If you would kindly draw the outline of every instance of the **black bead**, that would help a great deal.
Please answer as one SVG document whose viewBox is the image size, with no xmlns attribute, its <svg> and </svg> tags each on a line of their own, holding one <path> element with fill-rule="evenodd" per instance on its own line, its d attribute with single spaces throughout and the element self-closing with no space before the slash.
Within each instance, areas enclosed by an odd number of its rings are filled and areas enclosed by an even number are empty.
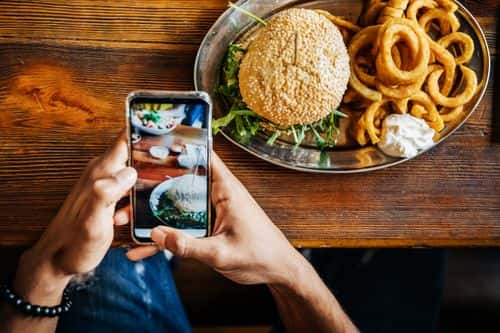
<svg viewBox="0 0 500 333">
<path fill-rule="evenodd" d="M 23 311 L 26 313 L 30 313 L 32 309 L 32 305 L 29 303 L 24 303 L 23 306 Z"/>
<path fill-rule="evenodd" d="M 22 298 L 12 291 L 11 291 L 7 285 L 0 285 L 0 299 L 16 307 L 18 311 L 34 317 L 39 317 L 43 316 L 48 317 L 55 317 L 63 313 L 69 312 L 72 302 L 66 290 L 63 293 L 63 298 L 62 302 L 59 306 L 49 307 L 30 304 L 29 302 L 25 302 Z"/>
<path fill-rule="evenodd" d="M 36 315 L 41 315 L 42 313 L 42 308 L 40 306 L 36 305 L 34 305 L 33 308 L 33 313 Z"/>
</svg>

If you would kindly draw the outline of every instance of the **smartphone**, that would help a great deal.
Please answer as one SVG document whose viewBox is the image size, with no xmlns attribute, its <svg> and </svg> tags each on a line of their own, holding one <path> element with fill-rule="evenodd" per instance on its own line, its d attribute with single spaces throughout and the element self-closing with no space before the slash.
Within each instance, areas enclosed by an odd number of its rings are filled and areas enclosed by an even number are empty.
<svg viewBox="0 0 500 333">
<path fill-rule="evenodd" d="M 134 241 L 140 244 L 151 244 L 151 230 L 157 226 L 163 225 L 179 229 L 195 237 L 207 237 L 210 233 L 210 158 L 212 147 L 211 125 L 212 113 L 212 105 L 209 95 L 204 92 L 136 91 L 129 94 L 126 100 L 127 128 L 129 147 L 129 164 L 138 171 L 138 180 L 130 195 L 132 211 L 131 218 L 131 234 Z"/>
</svg>

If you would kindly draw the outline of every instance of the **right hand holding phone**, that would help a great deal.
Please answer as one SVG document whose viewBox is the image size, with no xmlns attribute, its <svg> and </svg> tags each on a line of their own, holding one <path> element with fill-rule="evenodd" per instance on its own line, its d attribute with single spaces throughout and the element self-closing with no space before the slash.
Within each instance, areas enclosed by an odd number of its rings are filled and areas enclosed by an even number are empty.
<svg viewBox="0 0 500 333">
<path fill-rule="evenodd" d="M 240 284 L 289 284 L 291 276 L 296 275 L 304 266 L 305 259 L 293 248 L 284 235 L 273 223 L 242 184 L 231 172 L 217 155 L 213 153 L 212 164 L 212 188 L 211 199 L 216 212 L 216 219 L 212 236 L 201 239 L 195 238 L 177 229 L 161 226 L 152 230 L 152 239 L 158 246 L 144 246 L 129 251 L 127 255 L 131 260 L 140 260 L 157 252 L 159 248 L 164 248 L 183 258 L 192 258 L 200 261 L 210 266 L 228 278 Z"/>
</svg>

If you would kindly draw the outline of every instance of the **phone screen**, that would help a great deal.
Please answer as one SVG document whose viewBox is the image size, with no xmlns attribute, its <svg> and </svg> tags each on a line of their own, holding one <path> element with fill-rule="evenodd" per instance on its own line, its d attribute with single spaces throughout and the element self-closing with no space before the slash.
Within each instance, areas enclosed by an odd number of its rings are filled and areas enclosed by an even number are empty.
<svg viewBox="0 0 500 333">
<path fill-rule="evenodd" d="M 209 193 L 210 177 L 209 167 L 211 144 L 210 122 L 211 116 L 211 105 L 208 95 L 200 93 L 180 93 L 174 94 L 154 92 L 138 92 L 130 94 L 127 100 L 128 110 L 130 153 L 130 164 L 138 171 L 138 181 L 131 194 L 133 222 L 132 229 L 134 241 L 141 243 L 149 243 L 151 231 L 156 226 L 163 225 L 179 229 L 196 237 L 208 236 L 210 207 Z"/>
</svg>

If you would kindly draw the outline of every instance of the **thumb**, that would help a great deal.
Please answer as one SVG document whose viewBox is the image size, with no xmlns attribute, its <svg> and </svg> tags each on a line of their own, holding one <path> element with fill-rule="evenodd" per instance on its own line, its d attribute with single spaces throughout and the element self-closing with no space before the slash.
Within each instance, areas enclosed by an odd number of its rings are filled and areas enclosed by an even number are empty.
<svg viewBox="0 0 500 333">
<path fill-rule="evenodd" d="M 151 235 L 152 240 L 160 247 L 164 248 L 170 251 L 175 255 L 185 258 L 190 258 L 198 260 L 207 264 L 212 265 L 217 252 L 217 245 L 212 238 L 198 239 L 180 230 L 164 226 L 160 226 L 153 229 Z"/>
</svg>

